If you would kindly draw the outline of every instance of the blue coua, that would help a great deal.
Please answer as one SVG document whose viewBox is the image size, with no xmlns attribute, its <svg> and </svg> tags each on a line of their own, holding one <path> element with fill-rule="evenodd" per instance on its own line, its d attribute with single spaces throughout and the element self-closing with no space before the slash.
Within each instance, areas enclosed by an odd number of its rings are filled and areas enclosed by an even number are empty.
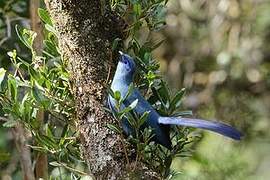
<svg viewBox="0 0 270 180">
<path fill-rule="evenodd" d="M 144 127 L 151 127 L 153 130 L 155 135 L 153 139 L 156 142 L 170 149 L 171 147 L 171 143 L 169 135 L 170 131 L 170 125 L 178 125 L 190 127 L 200 128 L 212 131 L 231 138 L 236 140 L 240 140 L 241 136 L 240 132 L 234 128 L 228 125 L 222 123 L 197 119 L 177 117 L 164 117 L 160 116 L 157 112 L 140 93 L 135 87 L 134 89 L 124 102 L 121 108 L 124 108 L 128 106 L 137 99 L 138 101 L 137 105 L 134 109 L 135 113 L 137 113 L 140 117 L 146 111 L 150 112 L 144 125 Z M 136 69 L 135 63 L 131 57 L 126 54 L 120 52 L 121 55 L 111 86 L 112 91 L 119 91 L 121 94 L 121 98 L 125 97 L 128 92 L 129 86 L 133 81 L 133 77 Z M 123 118 L 122 124 L 124 132 L 128 135 L 132 134 L 133 130 L 127 119 Z M 116 102 L 113 97 L 109 96 L 108 100 L 109 108 L 113 111 L 115 111 Z"/>
</svg>

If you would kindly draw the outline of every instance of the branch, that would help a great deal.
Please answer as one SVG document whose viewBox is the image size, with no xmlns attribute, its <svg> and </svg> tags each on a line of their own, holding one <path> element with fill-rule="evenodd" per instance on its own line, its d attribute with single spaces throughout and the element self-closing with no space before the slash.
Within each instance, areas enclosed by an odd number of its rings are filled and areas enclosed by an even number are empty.
<svg viewBox="0 0 270 180">
<path fill-rule="evenodd" d="M 30 13 L 31 25 L 31 29 L 37 33 L 37 36 L 34 41 L 34 48 L 37 54 L 40 55 L 41 55 L 43 47 L 43 31 L 41 21 L 38 15 L 38 9 L 40 6 L 40 1 L 38 0 L 31 0 L 30 3 Z M 35 170 L 36 178 L 39 178 L 48 179 L 48 163 L 47 154 L 42 152 L 38 152 L 36 157 L 35 158 L 36 163 L 35 166 Z M 44 119 L 45 115 L 44 110 L 40 108 L 39 110 L 38 108 L 37 119 L 39 122 L 40 120 L 40 124 L 44 124 Z M 39 130 L 42 131 L 42 129 Z"/>
<path fill-rule="evenodd" d="M 25 131 L 21 124 L 17 124 L 19 125 L 16 125 L 12 132 L 14 137 L 16 146 L 18 151 L 20 155 L 20 162 L 22 170 L 24 176 L 24 180 L 35 180 L 35 177 L 33 171 L 32 165 L 30 148 L 26 145 L 26 140 L 27 142 Z"/>
</svg>

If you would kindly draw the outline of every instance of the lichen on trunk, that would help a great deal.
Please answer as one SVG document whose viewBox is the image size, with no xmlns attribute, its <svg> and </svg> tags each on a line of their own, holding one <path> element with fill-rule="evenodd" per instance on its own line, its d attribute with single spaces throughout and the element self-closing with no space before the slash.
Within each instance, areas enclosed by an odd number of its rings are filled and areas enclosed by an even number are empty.
<svg viewBox="0 0 270 180">
<path fill-rule="evenodd" d="M 46 6 L 51 15 L 58 34 L 60 49 L 64 58 L 68 59 L 70 68 L 72 87 L 72 91 L 75 97 L 78 129 L 81 135 L 81 141 L 84 152 L 84 157 L 90 168 L 91 173 L 98 179 L 134 179 L 134 174 L 141 174 L 139 179 L 156 179 L 156 174 L 146 168 L 141 162 L 135 163 L 139 166 L 137 173 L 131 172 L 123 149 L 123 140 L 121 135 L 115 133 L 107 127 L 107 124 L 116 124 L 115 120 L 104 110 L 104 104 L 107 94 L 106 92 L 108 85 L 109 70 L 112 63 L 112 57 L 111 46 L 114 39 L 119 38 L 124 39 L 124 34 L 125 24 L 123 20 L 110 10 L 110 1 L 106 0 L 101 1 L 93 0 L 45 0 Z M 131 159 L 130 164 L 133 163 Z"/>
<path fill-rule="evenodd" d="M 102 11 L 104 5 L 100 1 L 92 0 L 47 0 L 46 5 L 53 19 L 58 33 L 60 46 L 63 57 L 68 59 L 70 66 L 70 71 L 72 76 L 71 80 L 73 85 L 73 91 L 75 98 L 78 123 L 78 129 L 81 135 L 81 141 L 84 152 L 84 156 L 94 176 L 102 178 L 109 178 L 124 177 L 125 170 L 125 161 L 122 150 L 119 136 L 107 128 L 106 124 L 114 122 L 113 118 L 104 111 L 104 102 L 106 94 L 108 70 L 108 65 L 111 60 L 111 51 L 110 49 L 113 37 L 122 35 L 113 28 L 115 27 L 108 24 L 113 21 L 108 18 L 108 12 Z M 114 32 L 113 36 L 108 37 L 108 31 Z"/>
</svg>

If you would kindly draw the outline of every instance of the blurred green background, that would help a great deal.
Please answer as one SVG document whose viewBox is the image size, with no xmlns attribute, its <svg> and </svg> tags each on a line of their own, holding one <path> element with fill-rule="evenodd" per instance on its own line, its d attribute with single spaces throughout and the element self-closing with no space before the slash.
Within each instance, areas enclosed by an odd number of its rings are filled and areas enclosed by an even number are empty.
<svg viewBox="0 0 270 180">
<path fill-rule="evenodd" d="M 184 87 L 187 88 L 187 95 L 184 102 L 185 109 L 193 110 L 194 116 L 209 119 L 217 119 L 228 123 L 240 129 L 245 135 L 242 141 L 235 142 L 215 134 L 199 131 L 203 138 L 195 146 L 193 156 L 189 158 L 175 159 L 172 167 L 181 172 L 176 179 L 238 179 L 268 179 L 270 175 L 270 118 L 270 0 L 170 0 L 166 19 L 167 25 L 162 31 L 153 34 L 156 39 L 165 40 L 163 45 L 154 51 L 154 57 L 159 61 L 161 66 L 160 70 L 170 87 L 176 91 Z M 23 0 L 1 0 L 0 5 L 0 67 L 8 68 L 10 63 L 7 52 L 15 48 L 22 57 L 30 54 L 21 45 L 14 31 L 15 24 L 19 24 L 30 28 L 30 2 Z M 0 125 L 0 173 L 10 169 L 16 178 L 20 180 L 20 172 L 19 167 L 9 167 L 16 158 L 12 134 L 9 129 L 5 128 Z M 5 158 L 11 158 L 7 163 Z M 142 39 L 144 34 L 140 34 Z M 13 158 L 9 157 L 11 153 Z"/>
<path fill-rule="evenodd" d="M 185 106 L 194 111 L 195 116 L 204 118 L 221 120 L 241 129 L 245 136 L 241 142 L 235 142 L 214 134 L 204 132 L 202 140 L 197 144 L 194 156 L 190 159 L 183 160 L 183 158 L 174 161 L 173 167 L 181 171 L 178 179 L 268 179 L 270 175 L 269 169 L 270 165 L 270 142 L 269 138 L 270 116 L 270 40 L 270 1 L 247 0 L 243 1 L 231 0 L 174 0 L 169 2 L 169 7 L 167 17 L 167 27 L 160 33 L 155 35 L 165 40 L 165 44 L 154 53 L 161 64 L 161 71 L 165 74 L 167 81 L 173 89 L 188 88 L 188 94 L 185 100 Z"/>
</svg>

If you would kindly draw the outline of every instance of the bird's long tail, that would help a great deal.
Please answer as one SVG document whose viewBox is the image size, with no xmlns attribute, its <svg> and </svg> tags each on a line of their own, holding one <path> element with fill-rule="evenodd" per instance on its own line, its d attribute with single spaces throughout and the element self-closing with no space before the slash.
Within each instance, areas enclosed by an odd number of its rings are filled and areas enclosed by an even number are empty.
<svg viewBox="0 0 270 180">
<path fill-rule="evenodd" d="M 230 126 L 222 123 L 212 121 L 208 121 L 200 119 L 185 118 L 171 117 L 159 117 L 158 121 L 159 121 L 160 124 L 175 125 L 179 125 L 183 126 L 199 128 L 208 130 L 213 131 L 220 134 L 231 138 L 236 140 L 240 140 L 242 135 L 241 132 Z"/>
</svg>

